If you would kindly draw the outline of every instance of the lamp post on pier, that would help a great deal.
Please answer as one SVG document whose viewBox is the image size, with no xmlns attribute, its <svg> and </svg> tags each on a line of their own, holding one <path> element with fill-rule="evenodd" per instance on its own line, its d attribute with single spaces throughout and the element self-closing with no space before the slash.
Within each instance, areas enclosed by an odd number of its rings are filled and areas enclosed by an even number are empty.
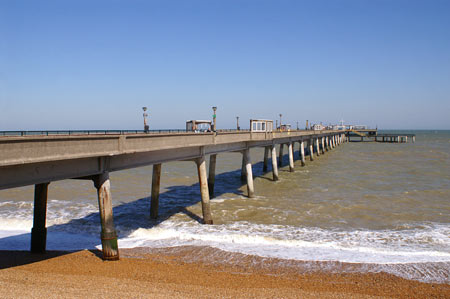
<svg viewBox="0 0 450 299">
<path fill-rule="evenodd" d="M 144 131 L 146 134 L 149 130 L 149 125 L 147 124 L 147 120 L 148 114 L 146 113 L 147 109 L 147 107 L 142 107 L 143 111 L 144 111 L 143 115 L 144 121 Z"/>
<path fill-rule="evenodd" d="M 280 123 L 279 121 L 280 127 L 279 125 L 280 128 L 280 132 L 282 129 L 282 114 L 279 114 L 280 118 Z"/>
<path fill-rule="evenodd" d="M 212 107 L 213 111 L 213 130 L 215 133 L 216 129 L 216 113 L 217 107 L 215 106 Z"/>
</svg>

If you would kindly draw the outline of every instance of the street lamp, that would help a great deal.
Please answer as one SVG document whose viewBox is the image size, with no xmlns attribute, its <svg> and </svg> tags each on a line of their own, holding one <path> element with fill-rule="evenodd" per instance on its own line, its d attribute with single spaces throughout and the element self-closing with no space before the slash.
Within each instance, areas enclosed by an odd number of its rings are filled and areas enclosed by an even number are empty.
<svg viewBox="0 0 450 299">
<path fill-rule="evenodd" d="M 212 107 L 213 111 L 213 130 L 215 133 L 216 129 L 216 113 L 217 107 L 215 106 Z"/>
<path fill-rule="evenodd" d="M 146 113 L 147 109 L 147 107 L 142 107 L 143 111 L 144 111 L 143 115 L 144 121 L 144 132 L 148 132 L 149 130 L 149 125 L 147 125 L 147 120 L 148 114 Z"/>
<path fill-rule="evenodd" d="M 280 118 L 280 132 L 282 129 L 282 114 L 279 114 Z"/>
</svg>

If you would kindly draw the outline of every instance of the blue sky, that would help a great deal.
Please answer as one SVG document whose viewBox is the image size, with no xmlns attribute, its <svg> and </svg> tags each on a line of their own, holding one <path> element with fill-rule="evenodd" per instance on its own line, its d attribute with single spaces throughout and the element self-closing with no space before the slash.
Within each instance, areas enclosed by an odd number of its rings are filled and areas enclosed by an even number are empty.
<svg viewBox="0 0 450 299">
<path fill-rule="evenodd" d="M 237 115 L 242 127 L 248 127 L 249 118 L 277 119 L 283 113 L 283 122 L 304 126 L 305 121 L 335 123 L 342 119 L 348 123 L 363 124 L 386 129 L 450 129 L 450 1 L 379 0 L 279 1 L 250 0 L 158 1 L 14 1 L 0 0 L 0 130 L 65 129 L 142 129 L 142 106 L 149 106 L 151 129 L 183 128 L 187 119 L 212 119 L 212 106 L 217 106 L 218 128 L 234 128 Z"/>
</svg>

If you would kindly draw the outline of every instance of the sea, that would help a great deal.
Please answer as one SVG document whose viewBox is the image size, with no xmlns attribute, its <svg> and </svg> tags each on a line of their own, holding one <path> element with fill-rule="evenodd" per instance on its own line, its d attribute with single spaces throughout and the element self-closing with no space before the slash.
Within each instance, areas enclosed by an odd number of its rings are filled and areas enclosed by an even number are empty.
<svg viewBox="0 0 450 299">
<path fill-rule="evenodd" d="M 262 171 L 264 150 L 259 148 L 251 149 L 255 191 L 255 198 L 246 198 L 246 183 L 241 181 L 242 154 L 238 153 L 225 153 L 217 155 L 215 197 L 210 201 L 214 225 L 203 225 L 196 165 L 189 161 L 165 163 L 162 167 L 159 217 L 156 221 L 150 218 L 150 198 L 152 175 L 152 166 L 138 168 L 111 173 L 114 221 L 119 237 L 119 248 L 174 248 L 186 246 L 197 246 L 219 249 L 228 260 L 231 253 L 250 255 L 281 260 L 331 264 L 367 265 L 364 271 L 385 272 L 409 279 L 438 283 L 450 283 L 450 131 L 437 130 L 433 131 L 398 131 L 394 132 L 416 134 L 415 143 L 391 143 L 357 142 L 345 143 L 310 162 L 307 156 L 305 167 L 301 166 L 297 144 L 295 148 L 295 171 L 290 173 L 286 154 L 277 182 L 272 181 L 271 162 L 267 173 Z M 100 225 L 96 190 L 91 181 L 65 180 L 49 184 L 47 219 L 47 250 L 65 250 L 100 249 Z M 0 250 L 29 250 L 31 229 L 33 221 L 33 186 L 0 190 Z M 214 259 L 221 259 L 220 254 L 215 254 Z"/>
</svg>

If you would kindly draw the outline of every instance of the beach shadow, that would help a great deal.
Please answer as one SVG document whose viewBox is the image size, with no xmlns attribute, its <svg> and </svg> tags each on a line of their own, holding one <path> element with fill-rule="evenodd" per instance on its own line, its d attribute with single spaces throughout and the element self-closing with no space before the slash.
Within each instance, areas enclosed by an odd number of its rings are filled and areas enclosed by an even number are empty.
<svg viewBox="0 0 450 299">
<path fill-rule="evenodd" d="M 16 250 L 0 250 L 0 270 L 3 269 L 25 265 L 42 261 L 73 253 L 73 251 L 48 251 L 45 253 L 32 253 L 28 251 Z"/>
</svg>

